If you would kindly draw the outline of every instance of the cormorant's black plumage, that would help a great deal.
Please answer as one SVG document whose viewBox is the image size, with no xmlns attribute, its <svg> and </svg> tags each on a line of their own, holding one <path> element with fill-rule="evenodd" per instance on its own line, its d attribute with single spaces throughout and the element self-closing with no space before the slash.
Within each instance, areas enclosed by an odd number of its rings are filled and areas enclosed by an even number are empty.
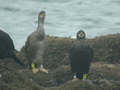
<svg viewBox="0 0 120 90">
<path fill-rule="evenodd" d="M 70 51 L 70 57 L 71 67 L 71 71 L 76 74 L 77 78 L 81 79 L 84 77 L 81 75 L 86 74 L 87 74 L 89 70 L 90 64 L 93 58 L 93 51 L 91 47 L 89 45 L 85 39 L 85 33 L 83 31 L 79 31 L 76 36 L 77 38 L 77 39 L 73 44 Z"/>
<path fill-rule="evenodd" d="M 16 57 L 15 53 L 15 49 L 14 46 L 13 41 L 9 35 L 5 32 L 1 30 L 0 31 L 0 59 L 9 58 L 9 57 L 14 59 L 18 64 L 23 65 L 25 65 Z"/>
</svg>

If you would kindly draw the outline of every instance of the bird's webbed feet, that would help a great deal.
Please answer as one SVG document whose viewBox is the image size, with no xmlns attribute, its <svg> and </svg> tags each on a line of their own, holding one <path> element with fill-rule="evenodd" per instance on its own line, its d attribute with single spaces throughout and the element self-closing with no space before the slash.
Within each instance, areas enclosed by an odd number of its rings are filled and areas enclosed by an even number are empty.
<svg viewBox="0 0 120 90">
<path fill-rule="evenodd" d="M 32 69 L 32 72 L 35 74 L 40 70 L 34 66 L 36 65 L 32 63 L 31 65 Z"/>
<path fill-rule="evenodd" d="M 43 67 L 43 65 L 41 65 L 39 69 L 41 72 L 48 73 L 48 70 Z"/>
</svg>

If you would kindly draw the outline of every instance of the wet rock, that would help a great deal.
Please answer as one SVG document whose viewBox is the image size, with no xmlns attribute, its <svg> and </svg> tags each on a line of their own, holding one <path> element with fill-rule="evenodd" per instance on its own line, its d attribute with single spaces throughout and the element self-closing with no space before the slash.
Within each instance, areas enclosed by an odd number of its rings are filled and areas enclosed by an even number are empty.
<svg viewBox="0 0 120 90">
<path fill-rule="evenodd" d="M 92 62 L 88 76 L 88 79 L 83 81 L 84 80 L 78 80 L 72 81 L 73 74 L 72 74 L 70 70 L 69 51 L 74 39 L 68 38 L 48 37 L 49 44 L 44 55 L 44 59 L 45 59 L 44 63 L 45 67 L 49 70 L 48 74 L 41 72 L 36 73 L 38 74 L 33 74 L 31 70 L 30 69 L 26 67 L 26 68 L 21 67 L 20 65 L 14 62 L 15 61 L 10 58 L 2 59 L 0 59 L 0 76 L 0 90 L 119 90 L 120 88 L 120 52 L 119 54 L 120 46 L 120 34 L 115 34 L 117 35 L 112 35 L 97 37 L 93 39 L 88 39 L 88 41 L 93 48 L 95 53 L 94 61 Z M 25 51 L 23 47 L 20 52 L 16 52 L 17 57 L 21 59 L 23 63 L 27 65 L 29 63 L 28 62 Z"/>
</svg>

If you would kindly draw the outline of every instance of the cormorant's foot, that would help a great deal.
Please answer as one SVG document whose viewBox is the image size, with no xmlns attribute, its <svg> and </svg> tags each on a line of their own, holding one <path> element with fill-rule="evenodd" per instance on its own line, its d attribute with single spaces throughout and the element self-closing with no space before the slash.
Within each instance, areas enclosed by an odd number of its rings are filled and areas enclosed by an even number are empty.
<svg viewBox="0 0 120 90">
<path fill-rule="evenodd" d="M 73 77 L 72 82 L 79 80 L 78 78 L 74 78 Z"/>
<path fill-rule="evenodd" d="M 72 81 L 75 81 L 80 80 L 75 76 L 77 75 L 74 75 Z"/>
<path fill-rule="evenodd" d="M 33 68 L 32 70 L 35 75 L 39 70 L 38 68 Z"/>
<path fill-rule="evenodd" d="M 87 74 L 83 74 L 83 80 L 87 80 Z"/>
<path fill-rule="evenodd" d="M 42 67 L 41 66 L 39 70 L 42 72 L 47 73 L 48 73 L 48 70 Z"/>
</svg>

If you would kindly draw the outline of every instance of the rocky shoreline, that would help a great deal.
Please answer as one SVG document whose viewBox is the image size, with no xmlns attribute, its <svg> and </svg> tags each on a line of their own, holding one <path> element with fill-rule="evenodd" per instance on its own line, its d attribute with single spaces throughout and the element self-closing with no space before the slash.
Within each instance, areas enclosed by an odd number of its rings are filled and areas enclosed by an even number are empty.
<svg viewBox="0 0 120 90">
<path fill-rule="evenodd" d="M 89 44 L 93 47 L 95 53 L 93 62 L 92 63 L 89 74 L 88 75 L 88 80 L 84 81 L 79 80 L 73 81 L 72 80 L 72 74 L 70 70 L 69 59 L 69 50 L 72 44 L 72 42 L 76 39 L 68 38 L 64 38 L 54 37 L 48 36 L 48 47 L 44 55 L 45 63 L 44 63 L 46 68 L 48 68 L 49 72 L 49 74 L 47 74 L 40 72 L 36 74 L 33 74 L 30 69 L 24 68 L 15 63 L 13 59 L 7 58 L 3 60 L 0 59 L 0 75 L 1 73 L 0 82 L 0 90 L 119 90 L 120 88 L 120 34 L 112 34 L 114 35 L 109 35 L 93 38 L 95 39 L 87 39 Z M 29 63 L 26 57 L 24 46 L 23 47 L 20 52 L 16 52 L 16 54 L 21 60 L 25 64 Z"/>
</svg>

